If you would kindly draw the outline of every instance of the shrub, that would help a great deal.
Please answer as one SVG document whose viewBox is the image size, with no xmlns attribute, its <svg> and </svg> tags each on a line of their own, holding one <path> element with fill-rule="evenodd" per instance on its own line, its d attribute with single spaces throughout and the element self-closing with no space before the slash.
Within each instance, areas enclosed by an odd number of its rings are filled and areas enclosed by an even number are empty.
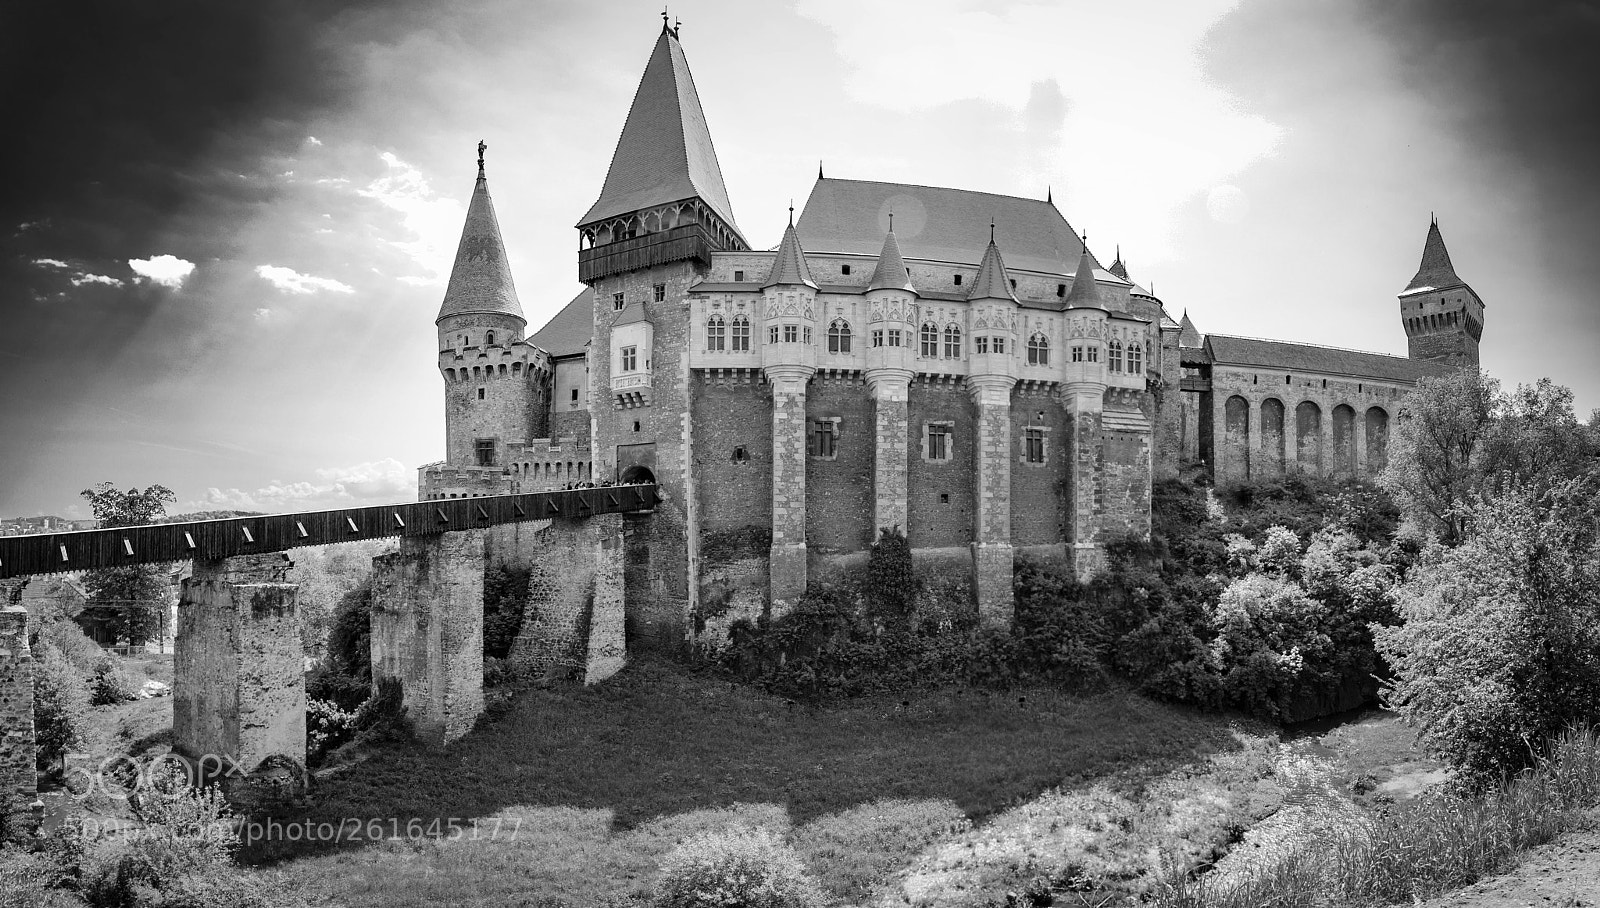
<svg viewBox="0 0 1600 908">
<path fill-rule="evenodd" d="M 140 683 L 124 668 L 119 658 L 110 653 L 102 653 L 94 668 L 93 676 L 89 683 L 91 704 L 97 706 L 112 705 L 136 699 L 140 690 Z"/>
<path fill-rule="evenodd" d="M 56 765 L 68 753 L 86 745 L 89 728 L 90 691 L 82 677 L 59 651 L 48 643 L 42 643 L 39 657 L 35 663 L 34 688 L 34 714 L 38 768 L 44 770 Z"/>
<path fill-rule="evenodd" d="M 767 829 L 737 827 L 702 834 L 684 841 L 665 858 L 656 886 L 656 904 L 662 908 L 820 908 L 827 901 L 822 891 L 810 877 L 796 851 Z"/>
<path fill-rule="evenodd" d="M 483 584 L 483 652 L 486 658 L 502 659 L 507 656 L 522 627 L 529 590 L 530 571 L 526 569 L 515 569 L 497 565 L 486 569 Z"/>
<path fill-rule="evenodd" d="M 328 663 L 331 671 L 364 681 L 369 681 L 371 676 L 370 651 L 370 622 L 372 591 L 372 579 L 370 575 L 341 597 L 335 608 L 328 636 Z"/>
<path fill-rule="evenodd" d="M 327 754 L 351 738 L 356 730 L 356 713 L 341 709 L 335 702 L 308 698 L 306 717 L 307 739 L 307 763 L 313 766 L 320 765 Z"/>
<path fill-rule="evenodd" d="M 878 539 L 871 547 L 862 587 L 868 616 L 892 632 L 904 632 L 911 622 L 921 585 L 914 569 L 909 543 L 898 527 L 881 529 Z"/>
<path fill-rule="evenodd" d="M 78 904 L 59 888 L 67 881 L 60 867 L 48 854 L 32 852 L 13 844 L 0 845 L 0 908 L 54 908 Z"/>
</svg>

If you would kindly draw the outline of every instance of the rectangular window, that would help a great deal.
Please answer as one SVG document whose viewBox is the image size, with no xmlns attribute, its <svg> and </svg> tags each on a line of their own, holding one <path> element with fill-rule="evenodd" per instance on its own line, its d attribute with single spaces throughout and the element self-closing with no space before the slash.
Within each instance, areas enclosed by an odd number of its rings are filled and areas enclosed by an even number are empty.
<svg viewBox="0 0 1600 908">
<path fill-rule="evenodd" d="M 947 329 L 945 336 L 945 358 L 958 359 L 961 357 L 961 344 L 959 334 Z"/>
<path fill-rule="evenodd" d="M 884 331 L 881 329 L 874 329 L 872 332 L 872 346 L 875 347 L 884 347 Z"/>
<path fill-rule="evenodd" d="M 579 389 L 573 387 L 570 397 L 572 402 L 577 402 L 579 398 Z"/>
<path fill-rule="evenodd" d="M 1005 353 L 1005 338 L 997 336 L 993 338 L 993 352 L 996 354 L 1001 354 Z"/>
<path fill-rule="evenodd" d="M 745 279 L 745 272 L 742 270 L 734 270 L 734 282 L 743 282 Z"/>
<path fill-rule="evenodd" d="M 1071 349 L 1071 361 L 1075 363 L 1083 362 L 1083 346 L 1073 346 Z"/>
<path fill-rule="evenodd" d="M 921 356 L 925 358 L 935 358 L 938 354 L 938 336 L 936 331 L 923 330 L 921 333 L 921 346 L 920 348 Z"/>
<path fill-rule="evenodd" d="M 841 271 L 842 275 L 847 276 L 851 275 L 852 269 L 850 265 L 846 264 L 842 266 Z"/>
<path fill-rule="evenodd" d="M 654 293 L 653 302 L 663 302 L 665 299 L 666 283 L 656 283 L 653 288 Z"/>
<path fill-rule="evenodd" d="M 637 366 L 637 350 L 635 346 L 626 346 L 621 349 L 621 370 L 624 372 L 631 372 L 636 370 Z"/>
<path fill-rule="evenodd" d="M 486 399 L 486 389 L 480 386 L 477 390 L 477 399 L 482 400 Z"/>
<path fill-rule="evenodd" d="M 1095 363 L 1099 363 L 1099 347 L 1096 345 L 1090 345 L 1087 349 L 1088 362 Z"/>
<path fill-rule="evenodd" d="M 973 339 L 975 354 L 987 354 L 989 351 L 989 338 L 986 336 L 975 336 Z"/>
<path fill-rule="evenodd" d="M 951 456 L 951 427 L 947 424 L 928 424 L 926 430 L 926 458 L 931 461 L 949 461 Z"/>
<path fill-rule="evenodd" d="M 496 441 L 492 438 L 478 438 L 475 442 L 476 465 L 488 467 L 495 465 L 496 451 Z"/>
<path fill-rule="evenodd" d="M 779 328 L 776 324 L 769 326 L 769 343 L 774 344 L 778 343 L 779 333 Z"/>
<path fill-rule="evenodd" d="M 732 328 L 732 352 L 748 352 L 750 348 L 750 327 L 747 321 L 742 316 L 735 319 Z"/>
<path fill-rule="evenodd" d="M 624 307 L 624 293 L 618 292 L 612 294 L 613 311 L 621 311 Z"/>
<path fill-rule="evenodd" d="M 809 437 L 808 453 L 814 457 L 833 459 L 836 455 L 837 428 L 838 420 L 833 418 L 814 420 L 812 432 Z"/>
<path fill-rule="evenodd" d="M 802 342 L 807 345 L 811 345 L 813 340 L 812 335 L 812 328 L 808 326 L 803 328 L 803 333 Z"/>
<path fill-rule="evenodd" d="M 1045 462 L 1045 452 L 1044 429 L 1028 428 L 1025 431 L 1025 456 L 1028 463 L 1041 464 Z"/>
<path fill-rule="evenodd" d="M 888 345 L 892 347 L 897 347 L 901 346 L 902 335 L 902 331 L 898 329 L 888 329 Z"/>
<path fill-rule="evenodd" d="M 785 343 L 794 343 L 798 341 L 798 326 L 790 324 L 783 325 L 783 339 Z"/>
</svg>

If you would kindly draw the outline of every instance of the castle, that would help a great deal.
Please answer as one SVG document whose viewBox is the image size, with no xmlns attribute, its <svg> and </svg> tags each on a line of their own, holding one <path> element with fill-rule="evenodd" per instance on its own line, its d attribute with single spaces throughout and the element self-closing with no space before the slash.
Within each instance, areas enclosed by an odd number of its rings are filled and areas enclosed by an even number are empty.
<svg viewBox="0 0 1600 908">
<path fill-rule="evenodd" d="M 1085 575 L 1097 568 L 1107 539 L 1149 533 L 1151 484 L 1188 461 L 1208 462 L 1219 482 L 1299 471 L 1334 477 L 1373 475 L 1383 464 L 1396 401 L 1421 377 L 1477 364 L 1484 303 L 1454 272 L 1436 222 L 1429 226 L 1420 270 L 1399 297 L 1409 357 L 1198 332 L 1186 313 L 1179 322 L 1116 261 L 1105 269 L 1050 201 L 893 183 L 818 177 L 797 221 L 793 213 L 776 250 L 752 250 L 737 224 L 677 30 L 664 25 L 643 75 L 598 199 L 577 223 L 579 277 L 588 287 L 531 337 L 513 282 L 480 155 L 477 180 L 437 326 L 446 407 L 446 459 L 418 470 L 423 500 L 543 490 L 585 481 L 656 482 L 662 499 L 651 518 L 632 526 L 626 545 L 648 548 L 649 558 L 628 559 L 628 645 L 672 647 L 722 633 L 733 618 L 788 608 L 811 582 L 862 561 L 880 529 L 901 528 L 931 589 L 994 624 L 1010 621 L 1013 561 L 1021 552 L 1063 560 Z"/>
</svg>

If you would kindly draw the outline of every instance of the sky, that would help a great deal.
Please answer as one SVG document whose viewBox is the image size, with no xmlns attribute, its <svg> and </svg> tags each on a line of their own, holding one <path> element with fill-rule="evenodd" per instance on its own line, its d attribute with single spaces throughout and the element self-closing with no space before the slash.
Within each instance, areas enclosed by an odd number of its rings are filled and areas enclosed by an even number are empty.
<svg viewBox="0 0 1600 908">
<path fill-rule="evenodd" d="M 99 482 L 172 487 L 178 512 L 223 508 L 282 511 L 414 500 L 417 467 L 443 455 L 443 388 L 434 353 L 436 315 L 473 184 L 477 141 L 486 140 L 489 179 L 530 333 L 577 293 L 575 222 L 595 199 L 661 21 L 656 3 L 323 0 L 56 2 L 0 8 L 0 114 L 10 126 L 0 159 L 0 516 L 89 516 L 77 492 Z M 1458 272 L 1487 303 L 1482 365 L 1509 387 L 1547 377 L 1573 389 L 1583 417 L 1600 398 L 1600 0 L 1131 0 L 1127 2 L 791 0 L 780 4 L 694 0 L 673 5 L 740 228 L 759 249 L 779 241 L 791 199 L 801 207 L 821 163 L 830 177 L 910 182 L 1052 199 L 1105 263 L 1120 249 L 1136 281 L 1155 290 L 1176 318 L 1187 310 L 1201 330 L 1404 354 L 1396 296 L 1416 270 L 1430 217 L 1436 215 Z"/>
</svg>

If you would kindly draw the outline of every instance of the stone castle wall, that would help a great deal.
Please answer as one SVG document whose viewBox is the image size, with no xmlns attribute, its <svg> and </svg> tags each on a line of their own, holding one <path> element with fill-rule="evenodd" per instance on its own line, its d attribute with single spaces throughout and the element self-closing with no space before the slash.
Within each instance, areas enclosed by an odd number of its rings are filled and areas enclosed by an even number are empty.
<svg viewBox="0 0 1600 908">
<path fill-rule="evenodd" d="M 28 613 L 21 605 L 7 605 L 0 601 L 0 811 L 6 811 L 5 826 L 14 830 L 31 825 L 35 818 L 33 805 L 37 800 L 33 678 L 35 666 L 29 646 Z"/>
</svg>

